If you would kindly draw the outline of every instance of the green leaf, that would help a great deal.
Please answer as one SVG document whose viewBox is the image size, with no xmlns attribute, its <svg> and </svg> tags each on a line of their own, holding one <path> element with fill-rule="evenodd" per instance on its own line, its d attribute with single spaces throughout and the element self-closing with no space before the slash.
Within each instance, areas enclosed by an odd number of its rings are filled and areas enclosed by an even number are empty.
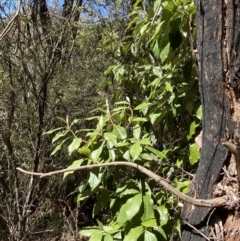
<svg viewBox="0 0 240 241">
<path fill-rule="evenodd" d="M 117 143 L 117 138 L 114 134 L 110 133 L 106 132 L 108 133 L 104 133 L 104 137 L 108 144 L 110 148 L 114 147 Z"/>
<path fill-rule="evenodd" d="M 170 51 L 170 43 L 168 43 L 161 52 L 160 54 L 160 58 L 162 62 L 164 62 L 168 56 Z"/>
<path fill-rule="evenodd" d="M 143 200 L 144 212 L 141 218 L 142 221 L 150 220 L 155 218 L 154 211 L 153 201 L 151 197 L 152 196 L 145 195 L 147 196 L 143 196 Z"/>
<path fill-rule="evenodd" d="M 91 150 L 86 146 L 84 146 L 78 149 L 78 151 L 79 153 L 88 157 L 90 157 L 91 153 Z"/>
<path fill-rule="evenodd" d="M 189 131 L 187 138 L 189 141 L 195 133 L 196 127 L 198 126 L 195 121 L 193 121 L 190 126 Z"/>
<path fill-rule="evenodd" d="M 130 158 L 130 151 L 128 150 L 123 154 L 123 158 L 128 161 L 132 160 Z"/>
<path fill-rule="evenodd" d="M 132 117 L 131 120 L 131 122 L 144 122 L 148 121 L 148 119 L 143 117 Z"/>
<path fill-rule="evenodd" d="M 110 160 L 111 158 L 111 161 L 115 161 L 116 155 L 114 150 L 110 149 L 109 151 L 108 149 L 109 155 Z"/>
<path fill-rule="evenodd" d="M 202 120 L 202 106 L 200 106 L 197 111 L 196 114 L 197 118 L 200 120 Z"/>
<path fill-rule="evenodd" d="M 137 226 L 139 227 L 133 228 L 131 229 L 129 233 L 125 236 L 123 241 L 137 241 L 139 237 L 143 232 L 143 227 L 141 226 Z"/>
<path fill-rule="evenodd" d="M 84 236 L 90 237 L 90 236 L 103 233 L 102 231 L 97 228 L 99 227 L 86 227 L 86 229 L 85 227 L 83 231 L 82 229 L 79 233 Z"/>
<path fill-rule="evenodd" d="M 200 157 L 200 153 L 198 149 L 198 145 L 197 147 L 196 143 L 192 144 L 191 144 L 189 148 L 190 156 L 189 155 L 190 164 L 193 165 L 199 161 Z"/>
<path fill-rule="evenodd" d="M 97 125 L 97 130 L 100 131 L 102 130 L 105 123 L 104 118 L 101 114 L 99 121 Z"/>
<path fill-rule="evenodd" d="M 181 182 L 177 185 L 176 189 L 180 191 L 185 194 L 187 194 L 189 192 L 189 188 L 190 182 L 189 180 Z"/>
<path fill-rule="evenodd" d="M 43 133 L 43 135 L 51 134 L 56 131 L 60 130 L 64 127 L 58 127 L 60 128 L 53 129 Z"/>
<path fill-rule="evenodd" d="M 113 124 L 115 125 L 113 125 L 113 130 L 114 130 L 118 133 L 122 140 L 126 139 L 127 137 L 127 135 L 126 130 L 122 127 L 118 125 Z"/>
<path fill-rule="evenodd" d="M 133 133 L 134 139 L 135 137 L 138 141 L 140 139 L 141 133 L 141 128 L 139 124 L 136 124 L 133 128 Z"/>
<path fill-rule="evenodd" d="M 152 219 L 147 220 L 143 222 L 142 221 L 142 226 L 147 227 L 145 228 L 156 227 L 157 226 L 157 222 L 155 218 L 150 218 Z"/>
<path fill-rule="evenodd" d="M 158 227 L 153 229 L 154 231 L 159 233 L 162 237 L 161 241 L 167 241 L 167 239 L 168 241 L 167 236 L 165 232 L 162 228 L 163 227 L 158 226 Z"/>
<path fill-rule="evenodd" d="M 101 233 L 95 234 L 90 237 L 89 241 L 101 241 L 103 236 L 103 232 Z"/>
<path fill-rule="evenodd" d="M 144 138 L 140 140 L 139 143 L 143 145 L 150 145 L 150 141 L 149 138 Z"/>
<path fill-rule="evenodd" d="M 69 131 L 67 130 L 60 132 L 56 134 L 52 140 L 52 143 L 56 142 L 58 139 L 66 135 Z"/>
<path fill-rule="evenodd" d="M 98 214 L 100 210 L 104 209 L 107 205 L 108 201 L 109 203 L 110 196 L 110 192 L 108 190 L 104 189 L 101 194 L 98 198 L 94 206 L 92 216 L 94 217 Z"/>
<path fill-rule="evenodd" d="M 157 238 L 154 233 L 152 233 L 147 230 L 145 230 L 144 235 L 144 241 L 158 241 Z"/>
<path fill-rule="evenodd" d="M 140 110 L 148 108 L 151 104 L 152 103 L 144 102 L 134 108 L 134 110 Z"/>
<path fill-rule="evenodd" d="M 83 164 L 84 159 L 80 159 L 75 161 L 69 166 L 68 165 L 68 169 L 75 168 L 81 166 L 82 162 Z M 66 177 L 67 176 L 75 171 L 71 171 L 69 172 L 64 172 L 63 177 L 64 180 Z"/>
<path fill-rule="evenodd" d="M 157 157 L 162 158 L 166 158 L 166 155 L 163 155 L 165 154 L 161 152 L 152 147 L 148 146 L 145 146 L 146 150 L 147 149 L 156 155 Z"/>
<path fill-rule="evenodd" d="M 91 172 L 90 170 L 90 175 L 88 180 L 89 186 L 90 184 L 91 191 L 94 191 L 97 186 L 101 183 L 102 179 L 102 173 L 99 173 L 99 170 L 92 170 Z"/>
<path fill-rule="evenodd" d="M 117 221 L 120 226 L 129 220 L 130 220 L 139 212 L 142 202 L 142 194 L 138 194 L 133 197 L 127 200 L 127 202 L 121 206 L 121 208 L 117 217 Z"/>
<path fill-rule="evenodd" d="M 130 148 L 130 154 L 132 157 L 134 162 L 138 157 L 139 157 L 142 151 L 142 149 L 141 145 L 137 142 L 133 144 Z"/>
<path fill-rule="evenodd" d="M 105 141 L 103 141 L 100 147 L 92 152 L 91 155 L 91 157 L 94 163 L 97 163 L 100 155 L 101 155 L 103 148 L 103 147 L 105 143 Z"/>
<path fill-rule="evenodd" d="M 104 237 L 104 241 L 113 241 L 113 239 L 111 235 L 109 234 L 108 234 Z M 100 240 L 99 239 L 99 241 L 100 241 Z"/>
<path fill-rule="evenodd" d="M 69 145 L 68 149 L 70 156 L 72 152 L 79 148 L 80 145 L 82 141 L 82 138 L 76 138 L 78 137 L 74 138 L 71 144 Z"/>
<path fill-rule="evenodd" d="M 157 208 L 157 209 L 160 215 L 160 226 L 165 226 L 163 225 L 167 224 L 168 220 L 169 220 L 169 216 L 168 209 L 163 205 Z"/>
<path fill-rule="evenodd" d="M 50 156 L 52 156 L 56 154 L 60 149 L 61 151 L 61 148 L 64 143 L 65 142 L 70 138 L 67 138 L 63 140 L 60 144 L 56 146 L 54 150 L 51 152 Z"/>
</svg>

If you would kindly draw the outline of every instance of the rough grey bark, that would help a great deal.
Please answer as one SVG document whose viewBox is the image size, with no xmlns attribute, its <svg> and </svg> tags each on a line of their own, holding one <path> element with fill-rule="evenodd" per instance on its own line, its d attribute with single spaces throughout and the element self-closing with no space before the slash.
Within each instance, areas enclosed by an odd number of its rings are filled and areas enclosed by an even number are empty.
<svg viewBox="0 0 240 241">
<path fill-rule="evenodd" d="M 240 84 L 239 79 L 239 67 L 240 57 L 239 52 L 240 48 L 240 5 L 239 1 L 230 0 L 226 1 L 222 0 L 196 0 L 197 10 L 197 39 L 198 61 L 198 69 L 199 85 L 203 110 L 203 141 L 201 154 L 201 158 L 194 181 L 193 181 L 189 195 L 198 198 L 207 199 L 212 198 L 214 184 L 216 184 L 220 172 L 225 162 L 230 159 L 230 155 L 226 149 L 221 145 L 222 141 L 232 139 L 234 135 L 239 133 L 239 116 L 238 105 L 239 88 Z M 195 207 L 185 203 L 182 213 L 182 220 L 188 223 L 183 225 L 182 241 L 202 241 L 206 239 L 189 226 L 192 225 L 208 237 L 209 227 L 208 222 L 210 218 L 211 209 L 207 208 Z M 219 211 L 215 209 L 215 214 Z"/>
</svg>

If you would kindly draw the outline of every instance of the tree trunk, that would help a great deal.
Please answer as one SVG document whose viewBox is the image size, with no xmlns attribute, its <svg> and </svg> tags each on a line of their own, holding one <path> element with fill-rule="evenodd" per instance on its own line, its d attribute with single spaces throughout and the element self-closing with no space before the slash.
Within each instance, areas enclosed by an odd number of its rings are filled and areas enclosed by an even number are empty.
<svg viewBox="0 0 240 241">
<path fill-rule="evenodd" d="M 238 196 L 238 183 L 236 180 L 236 168 L 234 168 L 235 172 L 231 172 L 231 168 L 236 164 L 233 155 L 221 143 L 227 140 L 231 143 L 235 136 L 239 136 L 240 104 L 239 100 L 240 94 L 239 70 L 240 62 L 240 22 L 240 0 L 197 0 L 197 30 L 198 70 L 200 92 L 203 110 L 203 133 L 201 157 L 195 178 L 192 184 L 189 195 L 198 198 L 207 199 L 225 194 L 234 195 Z M 182 213 L 183 230 L 182 237 L 182 241 L 200 241 L 207 240 L 206 237 L 228 240 L 239 240 L 238 228 L 240 224 L 240 220 L 237 214 L 237 206 L 231 210 L 215 209 L 196 207 L 189 204 L 185 203 Z M 226 170 L 224 175 L 219 173 L 224 165 Z"/>
</svg>

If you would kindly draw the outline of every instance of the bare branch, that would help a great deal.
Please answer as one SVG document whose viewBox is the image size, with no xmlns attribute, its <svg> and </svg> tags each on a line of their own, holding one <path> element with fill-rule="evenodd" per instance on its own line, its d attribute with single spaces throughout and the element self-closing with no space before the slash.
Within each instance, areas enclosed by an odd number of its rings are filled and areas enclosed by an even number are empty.
<svg viewBox="0 0 240 241">
<path fill-rule="evenodd" d="M 203 200 L 205 199 L 196 199 L 186 195 L 177 190 L 172 186 L 165 180 L 163 178 L 151 171 L 146 168 L 134 163 L 122 161 L 117 162 L 105 163 L 98 164 L 86 165 L 74 168 L 68 168 L 56 171 L 45 173 L 40 173 L 27 171 L 22 169 L 18 167 L 17 170 L 18 170 L 26 174 L 37 176 L 40 178 L 42 178 L 50 176 L 67 172 L 71 172 L 86 169 L 90 169 L 103 167 L 114 166 L 128 166 L 137 169 L 146 175 L 151 178 L 164 187 L 164 189 L 168 191 L 178 197 L 182 200 L 196 206 L 214 207 L 225 206 L 234 206 L 239 200 L 233 197 L 227 196 L 218 197 L 218 198 Z"/>
<path fill-rule="evenodd" d="M 13 26 L 13 25 L 18 19 L 20 12 L 21 2 L 23 1 L 19 0 L 18 1 L 18 6 L 16 12 L 14 16 L 10 21 L 2 32 L 0 36 L 0 41 L 6 36 Z"/>
</svg>

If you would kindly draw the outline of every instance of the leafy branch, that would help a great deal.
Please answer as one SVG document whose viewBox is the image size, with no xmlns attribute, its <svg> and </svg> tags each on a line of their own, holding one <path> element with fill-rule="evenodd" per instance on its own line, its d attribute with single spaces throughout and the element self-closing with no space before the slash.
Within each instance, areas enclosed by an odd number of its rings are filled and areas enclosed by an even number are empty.
<svg viewBox="0 0 240 241">
<path fill-rule="evenodd" d="M 160 176 L 151 171 L 144 167 L 134 163 L 122 161 L 117 162 L 105 163 L 98 164 L 86 165 L 74 168 L 68 168 L 51 172 L 45 173 L 30 172 L 18 167 L 17 170 L 26 174 L 37 176 L 41 178 L 42 178 L 62 173 L 82 170 L 85 169 L 89 169 L 102 167 L 115 166 L 126 166 L 134 168 L 138 170 L 154 180 L 158 183 L 164 187 L 164 189 L 181 199 L 196 206 L 214 207 L 225 206 L 233 206 L 236 201 L 234 198 L 226 195 L 221 197 L 216 198 L 207 200 L 201 199 L 196 199 L 186 195 L 177 190 L 172 186 L 165 180 Z"/>
</svg>

